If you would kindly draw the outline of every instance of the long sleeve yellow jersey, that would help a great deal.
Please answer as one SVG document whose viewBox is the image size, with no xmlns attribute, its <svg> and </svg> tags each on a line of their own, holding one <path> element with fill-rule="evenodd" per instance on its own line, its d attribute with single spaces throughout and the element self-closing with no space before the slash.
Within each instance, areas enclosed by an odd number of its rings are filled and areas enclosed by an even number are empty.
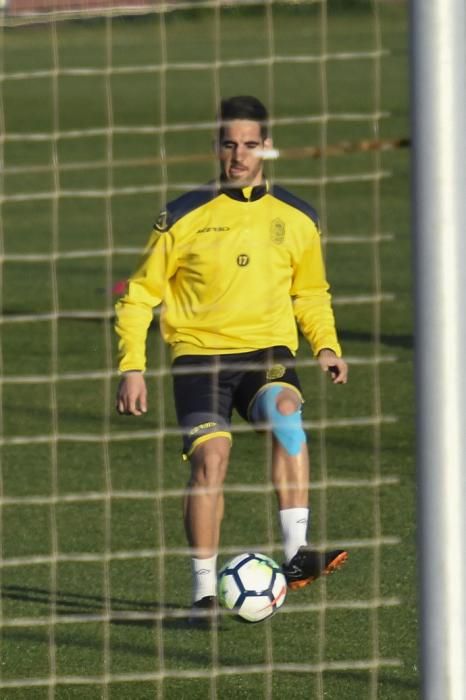
<svg viewBox="0 0 466 700">
<path fill-rule="evenodd" d="M 128 282 L 127 291 L 117 304 L 116 330 L 119 337 L 120 371 L 146 369 L 146 333 L 153 317 L 153 309 L 161 304 L 161 331 L 166 342 L 170 344 L 173 356 L 236 353 L 276 346 L 287 346 L 294 354 L 298 346 L 297 323 L 316 355 L 322 348 L 329 348 L 341 355 L 324 267 L 317 215 L 308 204 L 279 186 L 269 187 L 268 183 L 240 189 L 228 188 L 212 184 L 185 194 L 169 204 L 155 225 L 141 264 Z"/>
</svg>

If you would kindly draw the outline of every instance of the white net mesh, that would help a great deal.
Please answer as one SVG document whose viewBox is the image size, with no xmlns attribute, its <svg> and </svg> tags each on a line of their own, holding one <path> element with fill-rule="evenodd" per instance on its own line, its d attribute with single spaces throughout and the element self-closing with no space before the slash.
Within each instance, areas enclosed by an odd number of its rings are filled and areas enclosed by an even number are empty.
<svg viewBox="0 0 466 700">
<path fill-rule="evenodd" d="M 196 2 L 11 0 L 3 3 L 0 114 L 1 204 L 0 233 L 2 332 L 0 347 L 1 507 L 2 658 L 0 685 L 2 697 L 223 697 L 275 697 L 287 687 L 291 697 L 382 697 L 380 674 L 399 668 L 399 657 L 385 640 L 384 624 L 401 601 L 384 586 L 382 557 L 399 546 L 399 534 L 385 527 L 382 501 L 392 503 L 400 477 L 383 456 L 383 427 L 395 430 L 396 417 L 385 410 L 381 392 L 396 378 L 396 358 L 382 340 L 382 309 L 396 300 L 390 281 L 382 280 L 382 252 L 394 244 L 382 188 L 391 174 L 382 155 L 409 144 L 390 111 L 390 97 L 384 98 L 383 67 L 391 55 L 383 40 L 381 12 L 392 30 L 405 17 L 397 3 L 355 2 L 345 8 L 338 2 Z M 171 396 L 169 356 L 154 327 L 149 336 L 150 415 L 138 422 L 115 416 L 113 407 L 116 382 L 113 307 L 122 279 L 132 271 L 161 203 L 213 176 L 216 162 L 209 152 L 219 97 L 237 93 L 255 93 L 269 105 L 274 140 L 281 156 L 269 166 L 269 175 L 314 204 L 320 215 L 337 319 L 352 370 L 351 389 L 343 395 L 323 381 L 303 341 L 298 360 L 306 398 L 306 425 L 312 438 L 312 540 L 318 547 L 348 547 L 353 564 L 329 585 L 318 583 L 312 593 L 291 597 L 271 624 L 233 627 L 198 640 L 183 628 L 189 596 L 188 550 L 180 527 L 185 478 Z M 234 423 L 236 454 L 225 490 L 228 506 L 220 557 L 251 549 L 282 557 L 269 466 L 269 448 L 242 423 Z"/>
</svg>

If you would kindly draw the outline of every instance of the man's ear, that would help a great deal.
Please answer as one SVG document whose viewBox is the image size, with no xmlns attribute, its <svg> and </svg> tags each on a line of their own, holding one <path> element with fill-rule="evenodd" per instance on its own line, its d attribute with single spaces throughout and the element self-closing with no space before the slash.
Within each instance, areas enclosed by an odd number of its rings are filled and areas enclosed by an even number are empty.
<svg viewBox="0 0 466 700">
<path fill-rule="evenodd" d="M 267 150 L 272 149 L 273 147 L 273 141 L 271 137 L 267 137 L 264 141 L 264 149 Z"/>
</svg>

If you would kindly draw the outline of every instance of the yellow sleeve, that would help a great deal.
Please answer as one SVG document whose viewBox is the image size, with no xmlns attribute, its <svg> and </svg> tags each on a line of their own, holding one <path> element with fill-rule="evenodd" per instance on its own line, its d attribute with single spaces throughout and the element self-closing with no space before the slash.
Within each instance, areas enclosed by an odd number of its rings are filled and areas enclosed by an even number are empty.
<svg viewBox="0 0 466 700">
<path fill-rule="evenodd" d="M 328 282 L 326 276 L 319 233 L 315 229 L 309 237 L 308 243 L 295 266 L 291 293 L 293 298 L 294 312 L 299 326 L 303 334 L 311 346 L 315 356 L 324 348 L 332 349 L 337 355 L 341 357 L 341 348 L 338 341 Z"/>
<path fill-rule="evenodd" d="M 119 353 L 119 370 L 122 372 L 130 370 L 144 370 L 146 366 L 146 341 L 148 329 L 153 318 L 153 309 L 161 303 L 164 297 L 166 283 L 172 273 L 173 261 L 173 237 L 169 230 L 164 233 L 154 230 L 150 238 L 141 263 L 136 271 L 128 281 L 126 294 L 115 304 L 116 320 L 115 329 L 119 339 L 118 347 Z"/>
</svg>

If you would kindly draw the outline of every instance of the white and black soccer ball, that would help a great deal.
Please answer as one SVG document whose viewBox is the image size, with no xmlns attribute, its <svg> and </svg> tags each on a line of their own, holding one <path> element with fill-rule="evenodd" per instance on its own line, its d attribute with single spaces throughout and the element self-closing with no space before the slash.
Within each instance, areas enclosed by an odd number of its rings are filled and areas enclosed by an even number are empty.
<svg viewBox="0 0 466 700">
<path fill-rule="evenodd" d="M 220 570 L 218 578 L 218 598 L 221 605 L 234 612 L 243 619 L 249 622 L 258 622 L 266 619 L 273 615 L 284 603 L 287 590 L 287 583 L 280 566 L 273 560 L 265 555 L 257 553 L 242 553 L 231 560 Z"/>
</svg>

